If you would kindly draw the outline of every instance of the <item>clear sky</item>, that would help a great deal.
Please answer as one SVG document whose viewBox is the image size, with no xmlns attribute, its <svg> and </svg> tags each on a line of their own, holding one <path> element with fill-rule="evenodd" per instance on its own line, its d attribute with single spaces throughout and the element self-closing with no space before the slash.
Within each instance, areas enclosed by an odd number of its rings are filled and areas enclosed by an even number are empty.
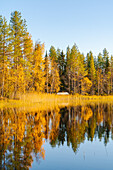
<svg viewBox="0 0 113 170">
<path fill-rule="evenodd" d="M 102 53 L 104 48 L 108 48 L 107 49 L 110 55 L 113 54 L 113 0 L 0 0 L 0 15 L 5 16 L 8 21 L 10 20 L 10 15 L 13 11 L 17 10 L 22 13 L 22 18 L 27 20 L 27 24 L 28 30 L 32 36 L 34 44 L 36 40 L 40 40 L 40 41 L 45 43 L 45 48 L 49 51 L 51 45 L 55 46 L 56 49 L 59 48 L 65 51 L 68 45 L 71 47 L 75 43 L 76 43 L 80 51 L 85 54 L 91 50 L 95 56 L 100 52 Z"/>
</svg>

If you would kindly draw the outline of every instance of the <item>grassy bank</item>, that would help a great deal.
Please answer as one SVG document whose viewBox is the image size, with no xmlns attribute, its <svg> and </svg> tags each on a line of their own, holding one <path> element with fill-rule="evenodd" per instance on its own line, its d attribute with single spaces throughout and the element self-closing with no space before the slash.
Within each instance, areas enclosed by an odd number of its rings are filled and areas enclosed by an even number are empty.
<svg viewBox="0 0 113 170">
<path fill-rule="evenodd" d="M 87 103 L 104 102 L 113 102 L 113 96 L 90 96 L 72 95 L 68 95 L 62 96 L 64 95 L 48 94 L 44 94 L 30 93 L 26 93 L 28 94 L 20 95 L 17 100 L 8 99 L 0 100 L 0 108 L 7 107 L 25 107 L 29 108 L 31 107 L 42 108 L 42 107 L 46 109 L 46 108 L 55 107 L 56 105 L 59 106 L 75 105 Z"/>
</svg>

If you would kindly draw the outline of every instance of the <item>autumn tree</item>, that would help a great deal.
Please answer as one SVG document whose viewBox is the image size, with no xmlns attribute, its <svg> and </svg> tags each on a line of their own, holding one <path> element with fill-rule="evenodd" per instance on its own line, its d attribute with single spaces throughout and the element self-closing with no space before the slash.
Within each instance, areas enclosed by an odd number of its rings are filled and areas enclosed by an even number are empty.
<svg viewBox="0 0 113 170">
<path fill-rule="evenodd" d="M 88 77 L 90 77 L 90 55 L 91 54 L 87 53 L 86 60 L 86 66 Z"/>
<path fill-rule="evenodd" d="M 2 16 L 0 16 L 0 93 L 2 97 L 8 97 L 8 81 L 9 69 L 10 55 L 9 57 L 10 52 L 9 43 L 9 25 L 8 25 L 6 20 L 5 17 L 3 19 Z"/>
<path fill-rule="evenodd" d="M 35 91 L 40 92 L 44 92 L 45 81 L 44 72 L 44 61 L 43 57 L 44 51 L 44 44 L 42 44 L 39 42 L 38 41 L 35 45 L 33 56 L 33 84 Z"/>
<path fill-rule="evenodd" d="M 111 54 L 110 62 L 110 66 L 111 78 L 111 94 L 113 94 L 113 56 Z"/>
<path fill-rule="evenodd" d="M 111 75 L 110 68 L 109 55 L 108 50 L 107 52 L 106 48 L 104 48 L 103 53 L 103 68 L 104 82 L 104 93 L 105 93 L 109 94 L 110 90 L 110 79 Z"/>
<path fill-rule="evenodd" d="M 78 56 L 78 48 L 75 43 L 71 49 L 70 58 L 70 67 L 72 79 L 72 89 L 74 94 L 77 90 L 76 87 L 77 76 L 78 62 L 77 58 Z"/>
<path fill-rule="evenodd" d="M 103 62 L 102 55 L 100 52 L 97 57 L 97 64 L 96 77 L 97 85 L 97 89 L 98 95 L 102 94 L 103 90 L 103 85 L 102 87 L 103 82 L 102 69 L 102 65 L 103 67 L 102 62 Z"/>
<path fill-rule="evenodd" d="M 49 57 L 47 53 L 47 50 L 46 52 L 44 64 L 45 80 L 45 92 L 47 92 L 48 94 L 49 90 L 49 74 L 50 68 L 49 68 L 50 66 L 50 62 Z"/>
<path fill-rule="evenodd" d="M 50 66 L 51 73 L 50 74 L 50 79 L 51 93 L 56 92 L 58 92 L 60 89 L 60 80 L 58 67 L 57 58 L 57 54 L 55 49 L 52 45 L 49 52 L 49 54 L 51 63 Z"/>
<path fill-rule="evenodd" d="M 69 93 L 70 93 L 71 87 L 71 75 L 70 62 L 71 62 L 70 59 L 70 54 L 71 52 L 69 47 L 68 45 L 66 52 L 66 71 L 68 84 Z"/>
<path fill-rule="evenodd" d="M 32 78 L 33 80 L 32 74 L 33 76 L 33 42 L 31 36 L 28 32 L 25 32 L 23 42 L 23 50 L 24 64 L 23 62 L 25 76 L 24 81 L 24 85 L 26 90 L 32 91 L 33 87 Z"/>
<path fill-rule="evenodd" d="M 86 77 L 83 77 L 85 78 L 81 79 L 81 94 L 86 95 L 88 95 L 90 91 L 92 85 L 92 81 L 88 79 L 90 78 Z"/>
<path fill-rule="evenodd" d="M 12 65 L 14 80 L 13 78 L 14 83 L 13 81 L 14 91 L 14 97 L 16 96 L 17 92 L 17 91 L 21 91 L 22 88 L 24 92 L 25 91 L 24 76 L 25 78 L 24 73 L 24 65 L 25 59 L 23 49 L 23 43 L 25 34 L 27 30 L 26 25 L 26 21 L 22 19 L 21 13 L 17 11 L 13 11 L 15 12 L 11 13 L 11 18 L 10 23 L 12 34 L 12 39 L 11 41 L 13 49 L 12 56 Z M 21 68 L 21 72 L 19 71 Z M 21 83 L 22 82 L 24 83 Z"/>
<path fill-rule="evenodd" d="M 68 67 L 71 73 L 72 82 L 71 85 L 72 83 L 72 88 L 74 93 L 81 93 L 81 80 L 85 75 L 86 77 L 87 71 L 86 73 L 85 63 L 85 59 L 84 55 L 80 53 L 77 46 L 75 45 L 77 44 L 74 44 L 71 50 L 70 57 L 70 59 L 68 59 Z"/>
<path fill-rule="evenodd" d="M 82 87 L 81 80 L 85 78 L 87 76 L 87 72 L 85 64 L 85 59 L 84 55 L 79 52 L 78 53 L 78 69 L 77 74 L 78 88 L 78 92 L 82 94 Z"/>
<path fill-rule="evenodd" d="M 96 72 L 94 64 L 94 58 L 92 53 L 91 50 L 89 54 L 90 58 L 90 63 L 89 76 L 90 80 L 92 81 L 91 94 L 94 94 L 95 89 L 94 91 L 96 77 Z"/>
</svg>

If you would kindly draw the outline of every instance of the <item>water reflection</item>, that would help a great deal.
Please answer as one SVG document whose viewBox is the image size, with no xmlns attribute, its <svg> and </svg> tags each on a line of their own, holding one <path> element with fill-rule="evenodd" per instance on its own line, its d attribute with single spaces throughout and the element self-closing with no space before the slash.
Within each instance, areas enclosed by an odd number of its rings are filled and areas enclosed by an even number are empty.
<svg viewBox="0 0 113 170">
<path fill-rule="evenodd" d="M 70 107 L 72 106 L 62 108 L 56 107 L 53 109 L 49 109 L 45 111 L 37 111 L 27 112 L 17 108 L 5 109 L 0 110 L 0 161 L 1 169 L 29 169 L 31 166 L 35 157 L 38 162 L 41 159 L 45 159 L 45 151 L 43 146 L 44 142 L 49 142 L 52 147 L 59 146 L 64 144 L 64 142 L 67 142 L 67 146 L 71 146 L 74 152 L 76 153 L 81 143 L 82 143 L 86 140 L 92 141 L 97 138 L 101 141 L 103 138 L 105 146 L 109 142 L 109 138 L 113 139 L 113 104 L 105 104 L 98 103 L 98 104 L 89 105 L 89 104 L 85 105 L 81 105 L 74 107 Z"/>
</svg>

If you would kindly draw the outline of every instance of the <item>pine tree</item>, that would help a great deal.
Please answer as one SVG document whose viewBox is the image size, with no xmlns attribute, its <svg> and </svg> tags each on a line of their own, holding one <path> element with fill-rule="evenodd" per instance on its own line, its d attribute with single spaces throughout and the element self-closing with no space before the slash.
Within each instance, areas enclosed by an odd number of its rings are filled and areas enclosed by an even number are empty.
<svg viewBox="0 0 113 170">
<path fill-rule="evenodd" d="M 111 78 L 111 94 L 113 94 L 113 56 L 111 54 L 110 62 L 110 66 Z"/>
<path fill-rule="evenodd" d="M 56 51 L 54 47 L 52 45 L 49 52 L 49 53 L 51 64 L 51 69 L 50 67 L 51 74 L 50 79 L 51 93 L 56 92 L 58 92 L 60 89 L 59 85 L 60 87 L 60 80 L 58 66 L 58 60 Z"/>
<path fill-rule="evenodd" d="M 23 41 L 23 49 L 24 63 L 24 67 L 25 79 L 24 77 L 25 81 L 24 79 L 25 88 L 28 92 L 28 90 L 32 91 L 33 87 L 32 79 L 33 71 L 32 73 L 33 67 L 33 42 L 31 38 L 31 37 L 28 32 L 26 33 L 25 34 Z"/>
<path fill-rule="evenodd" d="M 4 18 L 0 17 L 0 93 L 2 97 L 9 97 L 7 96 L 8 94 L 8 80 L 9 64 L 9 25 L 8 27 L 7 22 L 5 18 L 4 16 Z"/>
<path fill-rule="evenodd" d="M 22 77 L 20 76 L 24 74 L 24 69 L 21 70 L 23 70 L 23 74 L 20 75 L 19 69 L 20 67 L 24 67 L 25 58 L 24 57 L 23 47 L 24 37 L 27 30 L 26 25 L 26 21 L 22 19 L 21 13 L 17 11 L 13 11 L 15 12 L 11 13 L 11 18 L 10 23 L 12 34 L 12 44 L 13 48 L 12 61 L 12 67 L 14 72 L 13 77 L 14 75 L 14 96 L 15 98 L 18 90 L 20 91 L 19 86 L 20 88 L 21 84 L 19 84 L 18 78 L 20 77 L 23 81 L 23 75 Z M 25 85 L 23 88 L 25 89 Z M 22 90 L 22 87 L 21 88 Z"/>
<path fill-rule="evenodd" d="M 50 81 L 51 89 L 51 93 L 57 93 L 60 89 L 60 79 L 59 75 L 58 66 L 54 59 L 52 59 L 51 62 L 51 70 Z"/>
<path fill-rule="evenodd" d="M 86 65 L 88 76 L 89 78 L 90 76 L 90 59 L 91 61 L 90 57 L 90 53 L 87 53 L 86 60 Z"/>
<path fill-rule="evenodd" d="M 54 46 L 51 46 L 49 51 L 49 55 L 51 60 L 53 59 L 55 62 L 58 62 L 57 54 L 56 50 Z"/>
<path fill-rule="evenodd" d="M 109 55 L 108 50 L 107 52 L 106 48 L 104 48 L 103 53 L 103 69 L 104 83 L 104 92 L 108 94 L 109 94 L 110 88 L 110 76 L 111 72 L 110 74 L 110 68 Z"/>
<path fill-rule="evenodd" d="M 103 78 L 102 74 L 103 64 L 103 60 L 102 55 L 100 52 L 99 55 L 97 57 L 97 69 L 96 73 L 97 71 L 96 76 L 97 74 L 96 78 L 97 82 L 97 87 L 98 95 L 102 94 L 103 92 Z"/>
<path fill-rule="evenodd" d="M 77 61 L 78 55 L 78 46 L 77 48 L 76 44 L 74 44 L 71 50 L 70 57 L 70 67 L 72 78 L 72 87 L 73 93 L 77 92 L 77 88 L 75 92 L 75 89 L 77 79 L 77 75 L 78 63 L 78 59 Z"/>
<path fill-rule="evenodd" d="M 69 92 L 70 94 L 71 84 L 71 74 L 70 63 L 71 65 L 70 54 L 71 52 L 69 46 L 67 47 L 66 56 L 66 72 L 68 79 L 68 84 Z"/>
<path fill-rule="evenodd" d="M 93 84 L 91 89 L 91 93 L 94 94 L 94 88 L 95 84 L 96 72 L 94 64 L 94 58 L 92 52 L 90 50 L 90 70 L 89 77 L 92 82 L 92 84 Z"/>
<path fill-rule="evenodd" d="M 78 88 L 78 92 L 82 94 L 82 86 L 81 81 L 87 74 L 85 63 L 85 59 L 84 55 L 79 52 L 78 55 L 78 70 L 77 74 Z"/>
</svg>

